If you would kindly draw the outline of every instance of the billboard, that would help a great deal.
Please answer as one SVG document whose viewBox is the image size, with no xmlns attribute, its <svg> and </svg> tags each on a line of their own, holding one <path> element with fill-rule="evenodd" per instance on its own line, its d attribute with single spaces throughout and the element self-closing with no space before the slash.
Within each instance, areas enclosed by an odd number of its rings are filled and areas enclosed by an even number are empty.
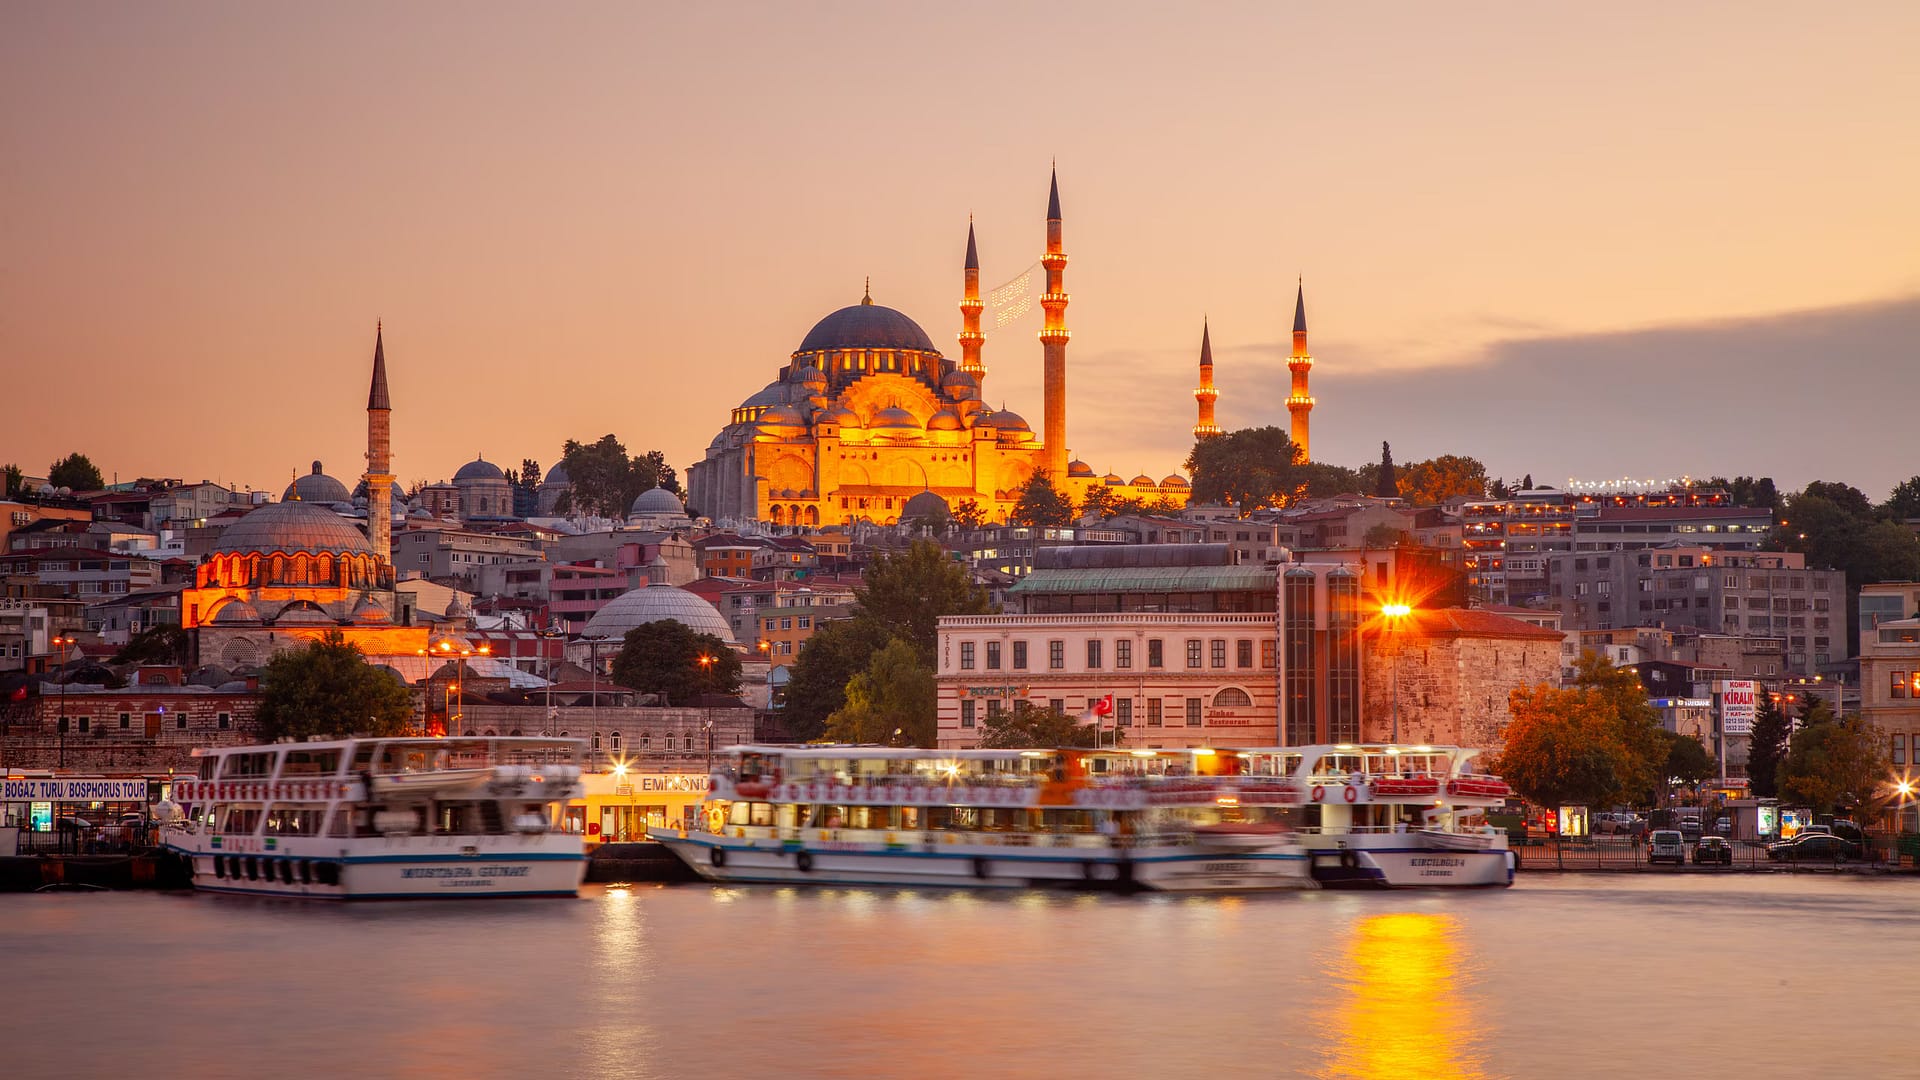
<svg viewBox="0 0 1920 1080">
<path fill-rule="evenodd" d="M 1722 733 L 1726 735 L 1751 735 L 1757 706 L 1757 683 L 1752 680 L 1727 680 L 1722 683 L 1720 705 Z"/>
</svg>

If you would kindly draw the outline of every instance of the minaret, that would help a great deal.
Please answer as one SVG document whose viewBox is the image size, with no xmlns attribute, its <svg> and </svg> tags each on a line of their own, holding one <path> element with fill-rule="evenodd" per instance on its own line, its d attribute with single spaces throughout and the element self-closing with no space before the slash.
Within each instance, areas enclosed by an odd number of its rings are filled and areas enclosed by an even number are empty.
<svg viewBox="0 0 1920 1080">
<path fill-rule="evenodd" d="M 394 481 L 391 466 L 390 420 L 391 407 L 387 383 L 383 344 L 383 328 L 377 323 L 376 344 L 368 405 L 367 473 L 364 478 L 367 485 L 367 503 L 369 539 L 380 564 L 391 565 L 391 486 Z"/>
<path fill-rule="evenodd" d="M 981 360 L 984 337 L 980 330 L 980 317 L 984 306 L 979 295 L 979 269 L 973 224 L 970 217 L 964 269 L 964 290 L 960 308 L 963 318 L 963 328 L 958 337 L 962 350 L 960 370 L 974 377 L 977 383 L 984 384 L 985 369 Z"/>
<path fill-rule="evenodd" d="M 1047 249 L 1041 260 L 1048 280 L 1041 301 L 1045 314 L 1044 326 L 1039 336 L 1043 344 L 1043 434 L 1046 471 L 1059 483 L 1067 474 L 1065 349 L 1070 336 L 1063 315 L 1070 299 L 1064 290 L 1063 274 L 1068 258 L 1062 248 L 1062 224 L 1056 169 L 1052 175 L 1047 220 Z"/>
<path fill-rule="evenodd" d="M 1288 366 L 1292 376 L 1292 389 L 1286 404 L 1291 416 L 1290 438 L 1303 459 L 1310 459 L 1309 415 L 1314 406 L 1314 400 L 1309 393 L 1308 378 L 1313 362 L 1306 345 L 1307 330 L 1304 309 L 1303 281 L 1297 293 L 1293 330 L 1293 346 Z"/>
<path fill-rule="evenodd" d="M 1208 325 L 1203 319 L 1203 336 L 1199 361 L 1200 383 L 1193 393 L 1197 401 L 1198 411 L 1197 422 L 1192 431 L 1196 440 L 1220 435 L 1221 430 L 1214 420 L 1215 404 L 1218 394 L 1213 382 L 1213 365 L 1210 346 L 1210 335 Z"/>
</svg>

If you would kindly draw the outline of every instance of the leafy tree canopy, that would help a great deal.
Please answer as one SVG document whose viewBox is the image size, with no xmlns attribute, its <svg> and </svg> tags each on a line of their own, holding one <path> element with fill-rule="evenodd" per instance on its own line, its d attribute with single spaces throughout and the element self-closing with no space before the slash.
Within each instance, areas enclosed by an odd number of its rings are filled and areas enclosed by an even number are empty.
<svg viewBox="0 0 1920 1080">
<path fill-rule="evenodd" d="M 21 494 L 24 486 L 24 473 L 18 465 L 10 463 L 0 468 L 0 497 L 13 498 Z"/>
<path fill-rule="evenodd" d="M 1071 525 L 1075 519 L 1071 501 L 1055 487 L 1050 477 L 1043 473 L 1036 473 L 1022 488 L 1014 509 L 1009 516 L 1009 523 L 1037 527 Z"/>
<path fill-rule="evenodd" d="M 1078 511 L 1082 517 L 1095 516 L 1104 519 L 1114 516 L 1116 507 L 1120 501 L 1114 491 L 1103 484 L 1089 488 L 1081 500 Z"/>
<path fill-rule="evenodd" d="M 610 517 L 624 516 L 639 494 L 658 486 L 679 494 L 680 486 L 674 471 L 658 450 L 630 457 L 624 445 L 611 433 L 591 444 L 568 440 L 563 447 L 563 462 L 570 484 L 568 505 L 570 510 Z"/>
<path fill-rule="evenodd" d="M 189 656 L 189 638 L 186 631 L 178 625 L 162 624 L 148 629 L 132 637 L 128 643 L 112 657 L 112 662 L 118 664 L 186 664 Z"/>
<path fill-rule="evenodd" d="M 1896 486 L 1880 509 L 1882 516 L 1897 521 L 1903 521 L 1914 518 L 1920 518 L 1920 476 L 1915 476 Z"/>
<path fill-rule="evenodd" d="M 1506 729 L 1504 746 L 1494 767 L 1530 803 L 1549 808 L 1571 805 L 1605 806 L 1619 801 L 1622 775 L 1629 769 L 1625 745 L 1611 734 L 1611 720 L 1605 703 L 1596 696 L 1576 689 L 1556 689 L 1544 685 L 1513 691 L 1510 700 L 1512 718 Z"/>
<path fill-rule="evenodd" d="M 735 650 L 713 634 L 697 633 L 676 620 L 661 620 L 636 626 L 626 633 L 621 650 L 611 665 L 614 682 L 645 693 L 662 694 L 669 705 L 686 707 L 704 693 L 735 694 L 740 689 L 741 661 Z"/>
<path fill-rule="evenodd" d="M 1483 498 L 1487 491 L 1487 478 L 1484 464 L 1471 457 L 1449 454 L 1403 466 L 1399 471 L 1398 486 L 1400 494 L 1411 504 L 1422 506 L 1438 505 L 1454 497 Z"/>
<path fill-rule="evenodd" d="M 1817 811 L 1839 813 L 1870 804 L 1888 772 L 1888 762 L 1883 750 L 1883 741 L 1877 730 L 1856 715 L 1834 719 L 1829 709 L 1823 718 L 1809 722 L 1792 735 L 1789 751 L 1779 767 L 1777 786 L 1781 800 L 1809 805 Z"/>
<path fill-rule="evenodd" d="M 978 528 L 986 524 L 987 514 L 976 500 L 969 498 L 962 500 L 951 507 L 951 518 L 955 524 L 968 529 Z"/>
<path fill-rule="evenodd" d="M 1034 708 L 1025 701 L 1016 701 L 1013 709 L 983 718 L 980 733 L 980 747 L 992 749 L 1026 749 L 1093 746 L 1097 729 L 1059 710 Z"/>
<path fill-rule="evenodd" d="M 1259 508 L 1287 506 L 1306 494 L 1309 477 L 1304 456 L 1281 428 L 1269 426 L 1244 429 L 1197 441 L 1184 464 L 1192 477 L 1192 501 L 1196 503 L 1236 506 L 1243 514 Z"/>
<path fill-rule="evenodd" d="M 845 703 L 829 717 L 825 732 L 832 741 L 887 745 L 934 746 L 936 735 L 936 688 L 933 670 L 923 662 L 913 646 L 897 637 L 872 654 L 869 664 L 846 685 Z"/>
<path fill-rule="evenodd" d="M 893 638 L 886 628 L 871 618 L 836 619 L 818 628 L 805 645 L 791 669 L 781 717 L 789 735 L 805 742 L 823 737 L 829 717 L 845 705 L 848 682 L 867 668 L 873 655 Z"/>
<path fill-rule="evenodd" d="M 257 721 L 262 741 L 271 742 L 281 739 L 338 738 L 352 735 L 395 736 L 407 734 L 413 726 L 412 696 L 407 686 L 387 670 L 369 665 L 358 647 L 331 630 L 324 637 L 273 656 L 263 671 Z"/>
<path fill-rule="evenodd" d="M 1669 746 L 1665 764 L 1665 775 L 1669 780 L 1688 785 L 1697 785 L 1718 776 L 1717 762 L 1698 739 L 1684 734 L 1662 731 Z"/>
<path fill-rule="evenodd" d="M 974 585 L 965 567 L 934 542 L 920 539 L 898 553 L 877 555 L 869 562 L 862 585 L 855 590 L 859 618 L 871 620 L 889 636 L 903 638 L 918 651 L 924 663 L 932 665 L 936 647 L 937 621 L 941 616 L 990 614 L 993 608 L 987 591 Z"/>
<path fill-rule="evenodd" d="M 67 488 L 77 492 L 98 490 L 106 486 L 101 471 L 83 454 L 75 452 L 49 466 L 48 481 L 55 488 Z"/>
</svg>

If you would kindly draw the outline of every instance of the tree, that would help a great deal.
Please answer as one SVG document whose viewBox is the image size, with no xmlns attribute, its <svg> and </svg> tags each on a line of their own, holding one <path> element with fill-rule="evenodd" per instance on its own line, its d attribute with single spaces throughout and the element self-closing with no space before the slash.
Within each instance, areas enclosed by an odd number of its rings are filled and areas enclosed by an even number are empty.
<svg viewBox="0 0 1920 1080">
<path fill-rule="evenodd" d="M 1763 692 L 1759 696 L 1755 717 L 1749 738 L 1748 767 L 1749 787 L 1752 795 L 1762 799 L 1777 796 L 1777 776 L 1779 765 L 1785 757 L 1790 729 L 1787 715 L 1771 694 Z"/>
<path fill-rule="evenodd" d="M 680 487 L 674 471 L 667 463 L 663 454 L 656 450 L 630 457 L 624 445 L 612 433 L 589 445 L 569 439 L 563 446 L 563 461 L 570 483 L 567 513 L 575 510 L 604 517 L 624 516 L 640 493 L 658 486 L 679 494 Z"/>
<path fill-rule="evenodd" d="M 893 638 L 885 628 L 872 619 L 855 618 L 830 621 L 819 628 L 805 644 L 790 671 L 782 709 L 782 721 L 789 735 L 805 742 L 823 736 L 829 717 L 844 706 L 849 682 L 867 667 L 873 655 Z"/>
<path fill-rule="evenodd" d="M 1317 498 L 1365 492 L 1378 484 L 1370 485 L 1362 471 L 1326 462 L 1308 461 L 1298 467 L 1298 471 L 1304 480 L 1304 496 L 1311 498 Z M 1376 466 L 1371 472 L 1378 473 Z"/>
<path fill-rule="evenodd" d="M 1510 696 L 1511 720 L 1506 729 L 1505 744 L 1493 767 L 1525 800 L 1549 809 L 1567 805 L 1607 806 L 1617 802 L 1622 791 L 1621 778 L 1629 767 L 1625 747 L 1611 732 L 1611 720 L 1604 700 L 1582 689 L 1553 689 L 1542 684 L 1531 689 L 1517 689 Z"/>
<path fill-rule="evenodd" d="M 1838 813 L 1868 804 L 1886 775 L 1888 767 L 1879 732 L 1860 718 L 1852 715 L 1834 719 L 1829 709 L 1824 717 L 1804 724 L 1792 737 L 1790 748 L 1778 771 L 1779 797 L 1784 801 L 1807 804 L 1818 812 Z"/>
<path fill-rule="evenodd" d="M 0 496 L 9 499 L 15 498 L 21 494 L 24 486 L 23 473 L 18 465 L 9 463 L 0 469 Z"/>
<path fill-rule="evenodd" d="M 1077 718 L 1052 708 L 1035 708 L 1025 701 L 1016 701 L 1012 710 L 986 715 L 981 724 L 979 746 L 986 749 L 1027 749 L 1093 746 L 1097 735 L 1095 727 L 1083 723 Z"/>
<path fill-rule="evenodd" d="M 1009 516 L 1009 523 L 1037 527 L 1070 525 L 1075 520 L 1071 501 L 1057 490 L 1049 476 L 1044 473 L 1036 473 L 1022 488 L 1014 509 Z"/>
<path fill-rule="evenodd" d="M 1219 436 L 1197 440 L 1185 463 L 1193 481 L 1191 502 L 1235 506 L 1244 514 L 1263 507 L 1285 507 L 1305 494 L 1308 477 L 1304 456 L 1283 429 L 1271 426 L 1238 430 Z"/>
<path fill-rule="evenodd" d="M 541 485 L 543 473 L 539 464 L 534 458 L 523 459 L 519 474 L 520 483 L 529 489 L 536 489 Z"/>
<path fill-rule="evenodd" d="M 913 646 L 928 667 L 934 663 L 938 620 L 941 616 L 990 614 L 993 608 L 988 592 L 973 583 L 966 569 L 933 541 L 918 540 L 896 554 L 877 554 L 869 563 L 862 585 L 854 591 L 859 610 L 855 618 L 871 620 L 889 636 L 901 638 Z"/>
<path fill-rule="evenodd" d="M 1397 483 L 1397 475 L 1388 442 L 1383 441 L 1381 459 L 1376 475 L 1375 496 L 1382 498 L 1397 498 L 1399 494 Z"/>
<path fill-rule="evenodd" d="M 407 734 L 413 726 L 413 698 L 407 686 L 388 670 L 368 664 L 360 649 L 337 631 L 328 631 L 322 638 L 308 642 L 304 647 L 279 653 L 267 663 L 261 678 L 261 697 L 256 716 L 262 743 L 283 739 L 336 738 L 358 735 L 387 737 Z"/>
<path fill-rule="evenodd" d="M 101 471 L 83 454 L 75 452 L 49 466 L 48 481 L 54 488 L 65 488 L 75 491 L 94 491 L 103 488 L 105 484 Z"/>
<path fill-rule="evenodd" d="M 1103 519 L 1112 517 L 1119 500 L 1112 489 L 1102 484 L 1088 488 L 1077 510 L 1082 517 L 1093 516 Z"/>
<path fill-rule="evenodd" d="M 1487 479 L 1484 465 L 1472 457 L 1449 454 L 1405 466 L 1400 472 L 1398 487 L 1401 495 L 1411 504 L 1425 506 L 1437 505 L 1455 497 L 1481 498 L 1486 496 Z"/>
<path fill-rule="evenodd" d="M 1682 734 L 1662 731 L 1669 746 L 1664 770 L 1667 780 L 1688 785 L 1697 785 L 1717 776 L 1718 770 L 1716 761 L 1697 738 Z"/>
<path fill-rule="evenodd" d="M 951 508 L 951 518 L 954 523 L 965 529 L 978 529 L 986 523 L 986 513 L 975 499 L 968 498 L 962 500 Z"/>
<path fill-rule="evenodd" d="M 626 633 L 621 650 L 611 665 L 614 682 L 642 692 L 662 695 L 669 706 L 688 706 L 703 694 L 737 694 L 741 676 L 741 661 L 735 650 L 713 634 L 698 633 L 676 620 L 659 620 L 634 627 Z"/>
<path fill-rule="evenodd" d="M 1832 502 L 1852 518 L 1868 518 L 1873 515 L 1874 509 L 1868 497 L 1859 489 L 1841 482 L 1815 481 L 1807 485 L 1802 494 L 1824 498 Z"/>
<path fill-rule="evenodd" d="M 1534 490 L 1534 482 L 1530 473 L 1525 474 L 1520 482 L 1520 490 Z"/>
<path fill-rule="evenodd" d="M 867 667 L 847 684 L 844 704 L 827 719 L 826 735 L 836 742 L 933 747 L 936 737 L 936 688 L 933 670 L 924 663 L 912 645 L 896 638 L 874 653 Z"/>
<path fill-rule="evenodd" d="M 161 624 L 148 629 L 135 636 L 113 656 L 111 662 L 117 664 L 162 664 L 185 665 L 189 657 L 189 636 L 179 625 Z"/>
<path fill-rule="evenodd" d="M 1584 651 L 1576 664 L 1575 686 L 1604 703 L 1612 737 L 1618 740 L 1626 755 L 1621 781 L 1622 800 L 1649 806 L 1668 788 L 1665 768 L 1669 750 L 1660 717 L 1635 673 L 1614 666 L 1609 660 L 1591 650 Z"/>
</svg>

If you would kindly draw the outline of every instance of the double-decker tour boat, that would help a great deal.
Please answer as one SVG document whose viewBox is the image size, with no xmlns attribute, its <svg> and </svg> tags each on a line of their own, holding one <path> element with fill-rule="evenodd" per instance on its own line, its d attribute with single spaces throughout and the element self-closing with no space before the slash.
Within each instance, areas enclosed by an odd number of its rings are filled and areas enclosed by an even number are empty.
<svg viewBox="0 0 1920 1080">
<path fill-rule="evenodd" d="M 367 738 L 198 750 L 198 777 L 174 781 L 170 803 L 160 807 L 162 845 L 189 861 L 195 888 L 221 892 L 333 899 L 576 896 L 587 866 L 582 836 L 560 829 L 565 801 L 581 797 L 582 740 L 526 737 L 479 738 Z"/>
<path fill-rule="evenodd" d="M 1453 746 L 1378 744 L 1331 744 L 1247 751 L 1237 754 L 1250 772 L 1289 776 L 1304 795 L 1296 825 L 1311 859 L 1312 875 L 1324 886 L 1394 887 L 1511 885 L 1519 863 L 1508 847 L 1506 832 L 1486 824 L 1485 812 L 1502 806 L 1513 793 L 1500 777 L 1473 771 L 1476 749 Z"/>
<path fill-rule="evenodd" d="M 1214 751 L 1038 750 L 943 751 L 856 746 L 745 746 L 728 749 L 729 764 L 712 775 L 710 791 L 685 827 L 648 830 L 705 878 L 719 882 L 967 887 L 1072 887 L 1204 891 L 1313 888 L 1307 857 L 1281 811 L 1302 798 L 1291 777 L 1217 774 Z"/>
</svg>

